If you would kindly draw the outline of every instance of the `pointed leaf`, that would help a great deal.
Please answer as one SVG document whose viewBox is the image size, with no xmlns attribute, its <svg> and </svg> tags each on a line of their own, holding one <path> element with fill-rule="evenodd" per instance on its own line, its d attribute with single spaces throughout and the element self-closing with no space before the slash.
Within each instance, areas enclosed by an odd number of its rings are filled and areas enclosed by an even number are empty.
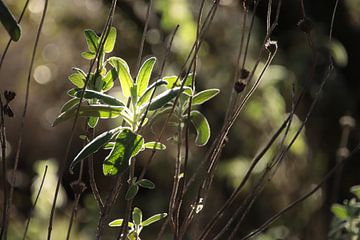
<svg viewBox="0 0 360 240">
<path fill-rule="evenodd" d="M 113 51 L 116 40 L 116 29 L 115 27 L 111 27 L 109 31 L 108 35 L 104 44 L 104 51 L 105 53 L 109 53 Z"/>
<path fill-rule="evenodd" d="M 118 134 L 119 129 L 111 129 L 113 130 L 106 131 L 99 135 L 86 145 L 77 155 L 72 162 L 70 166 L 71 171 L 76 165 L 78 163 L 92 154 L 98 151 L 98 150 L 112 139 L 117 132 Z"/>
<path fill-rule="evenodd" d="M 73 84 L 79 88 L 83 88 L 85 86 L 86 76 L 83 72 L 77 71 L 73 73 L 67 78 L 73 83 Z"/>
<path fill-rule="evenodd" d="M 20 39 L 21 33 L 21 29 L 11 12 L 3 2 L 4 1 L 0 1 L 0 20 L 2 24 L 3 25 L 10 36 L 12 41 L 17 41 Z"/>
<path fill-rule="evenodd" d="M 147 179 L 143 179 L 141 180 L 140 180 L 136 183 L 140 186 L 144 188 L 150 189 L 154 189 L 155 188 L 155 184 L 151 181 Z"/>
<path fill-rule="evenodd" d="M 139 186 L 135 184 L 132 184 L 127 191 L 125 197 L 126 200 L 130 200 L 134 198 L 137 194 L 139 190 Z"/>
<path fill-rule="evenodd" d="M 208 89 L 203 91 L 202 91 L 196 94 L 195 95 L 192 100 L 192 104 L 195 105 L 200 105 L 216 96 L 220 91 L 219 89 Z"/>
<path fill-rule="evenodd" d="M 98 47 L 99 43 L 99 36 L 95 33 L 96 32 L 90 29 L 88 29 L 84 31 L 85 37 L 89 51 L 93 53 L 95 53 Z"/>
<path fill-rule="evenodd" d="M 95 128 L 97 126 L 99 119 L 98 117 L 89 117 L 88 122 L 88 126 L 91 128 Z"/>
<path fill-rule="evenodd" d="M 336 217 L 341 220 L 345 220 L 349 218 L 349 216 L 347 210 L 344 205 L 338 204 L 334 204 L 331 206 L 331 210 Z"/>
<path fill-rule="evenodd" d="M 117 219 L 115 220 L 114 220 L 111 222 L 109 224 L 110 227 L 118 227 L 122 226 L 123 222 L 123 219 Z M 128 225 L 131 229 L 134 225 L 134 224 L 130 222 L 128 222 Z"/>
<path fill-rule="evenodd" d="M 144 144 L 144 147 L 148 149 L 163 150 L 167 149 L 165 148 L 167 147 L 163 144 L 159 142 L 148 142 Z"/>
<path fill-rule="evenodd" d="M 151 57 L 144 62 L 140 69 L 136 79 L 137 89 L 137 94 L 139 97 L 143 95 L 143 94 L 146 90 L 150 79 L 153 68 L 156 62 L 156 58 L 155 57 Z"/>
<path fill-rule="evenodd" d="M 107 119 L 110 118 L 115 118 L 120 116 L 124 108 L 123 106 L 101 105 L 92 105 L 88 106 L 81 106 L 79 112 L 79 116 L 96 117 Z M 65 121 L 66 120 L 75 116 L 76 114 L 77 109 L 77 105 L 73 106 L 73 107 L 62 113 L 57 117 L 52 126 L 56 126 L 58 124 Z"/>
<path fill-rule="evenodd" d="M 178 87 L 175 88 L 167 90 L 161 94 L 155 97 L 152 101 L 149 107 L 149 110 L 154 111 L 152 110 L 156 110 L 164 106 L 179 94 L 181 89 Z M 145 105 L 144 107 L 146 107 Z"/>
<path fill-rule="evenodd" d="M 197 133 L 197 138 L 196 136 L 195 143 L 199 146 L 205 146 L 208 141 L 210 137 L 210 127 L 206 118 L 198 111 L 194 110 L 195 111 L 192 111 L 190 115 L 190 119 L 193 124 L 195 128 Z"/>
<path fill-rule="evenodd" d="M 90 52 L 86 51 L 88 52 L 82 52 L 81 55 L 84 59 L 89 60 L 91 60 L 95 58 L 96 57 L 96 53 L 94 52 Z"/>
<path fill-rule="evenodd" d="M 122 59 L 117 57 L 113 57 L 109 59 L 109 63 L 117 70 L 123 94 L 125 97 L 129 97 L 132 95 L 131 94 L 130 90 L 134 83 L 131 77 L 129 68 L 125 60 Z"/>
<path fill-rule="evenodd" d="M 166 81 L 159 79 L 153 83 L 146 89 L 144 93 L 140 98 L 138 101 L 138 106 L 140 106 L 149 101 L 153 92 L 159 86 L 166 84 Z"/>
<path fill-rule="evenodd" d="M 79 104 L 80 100 L 79 98 L 73 98 L 71 99 L 64 104 L 61 109 L 61 113 L 62 113 L 69 110 L 70 109 Z"/>
<path fill-rule="evenodd" d="M 167 217 L 167 213 L 161 213 L 163 214 L 158 214 L 154 215 L 151 217 L 142 222 L 141 226 L 142 225 L 144 227 L 145 227 L 154 223 L 166 217 Z"/>
<path fill-rule="evenodd" d="M 84 97 L 86 99 L 96 99 L 100 101 L 101 103 L 116 106 L 124 106 L 124 103 L 123 103 L 118 99 L 112 96 L 99 92 L 92 90 L 85 90 Z M 73 96 L 80 98 L 81 96 L 82 89 L 77 89 L 73 92 Z"/>
<path fill-rule="evenodd" d="M 350 190 L 353 194 L 357 196 L 357 198 L 359 198 L 360 200 L 360 185 L 354 185 L 356 186 L 352 186 Z"/>
<path fill-rule="evenodd" d="M 142 221 L 142 213 L 141 209 L 140 209 L 136 207 L 133 210 L 132 215 L 132 219 L 134 224 L 137 225 L 141 225 Z"/>
<path fill-rule="evenodd" d="M 180 82 L 179 80 L 176 84 L 177 78 L 177 76 L 166 76 L 168 77 L 164 77 L 163 80 L 167 82 L 167 86 L 165 86 L 169 89 L 171 89 L 177 86 L 180 86 Z"/>
<path fill-rule="evenodd" d="M 126 169 L 129 165 L 129 160 L 133 157 L 138 154 L 143 147 L 144 141 L 143 137 L 134 133 L 130 129 L 125 129 L 115 138 L 115 144 L 112 150 L 106 158 L 103 165 L 103 171 L 104 175 L 116 175 Z"/>
</svg>

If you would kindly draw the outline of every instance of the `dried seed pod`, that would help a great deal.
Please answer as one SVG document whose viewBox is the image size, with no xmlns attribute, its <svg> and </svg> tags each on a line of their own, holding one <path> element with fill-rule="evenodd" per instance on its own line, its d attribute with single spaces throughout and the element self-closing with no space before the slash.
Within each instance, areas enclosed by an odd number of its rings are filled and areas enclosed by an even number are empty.
<svg viewBox="0 0 360 240">
<path fill-rule="evenodd" d="M 83 193 L 86 189 L 86 185 L 82 182 L 75 181 L 70 184 L 70 185 L 75 195 Z"/>
<path fill-rule="evenodd" d="M 310 33 L 313 28 L 313 23 L 311 19 L 306 17 L 302 19 L 298 22 L 298 24 L 297 25 L 300 30 L 305 33 Z"/>
<path fill-rule="evenodd" d="M 11 91 L 9 91 L 5 90 L 4 93 L 5 98 L 7 102 L 9 102 L 13 100 L 15 98 L 16 94 L 15 92 Z"/>
<path fill-rule="evenodd" d="M 244 89 L 246 86 L 246 82 L 244 81 L 239 80 L 237 81 L 236 81 L 234 85 L 234 89 L 237 93 L 241 93 Z"/>
<path fill-rule="evenodd" d="M 241 69 L 240 71 L 239 78 L 242 79 L 247 79 L 249 75 L 250 72 L 246 69 Z"/>
<path fill-rule="evenodd" d="M 10 118 L 14 117 L 14 113 L 13 112 L 8 104 L 6 104 L 3 109 L 4 114 L 10 117 Z"/>
</svg>

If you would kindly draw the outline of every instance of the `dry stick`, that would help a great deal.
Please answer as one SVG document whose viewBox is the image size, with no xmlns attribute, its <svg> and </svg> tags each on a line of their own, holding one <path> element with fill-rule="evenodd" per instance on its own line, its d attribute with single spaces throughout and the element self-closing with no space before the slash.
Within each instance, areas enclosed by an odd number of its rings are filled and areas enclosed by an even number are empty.
<svg viewBox="0 0 360 240">
<path fill-rule="evenodd" d="M 0 123 L 1 130 L 0 134 L 1 146 L 2 167 L 2 174 L 3 194 L 3 208 L 2 221 L 3 225 L 1 229 L 0 239 L 2 239 L 2 237 L 4 233 L 4 228 L 7 217 L 6 211 L 8 203 L 7 204 L 8 197 L 7 188 L 8 188 L 7 184 L 6 173 L 7 168 L 6 159 L 6 139 L 5 122 L 5 118 L 3 108 L 2 98 L 0 94 L 0 109 L 1 125 Z"/>
<path fill-rule="evenodd" d="M 356 153 L 360 150 L 360 145 L 358 145 L 350 154 L 349 156 L 342 161 L 337 163 L 323 178 L 318 184 L 318 185 L 308 192 L 290 204 L 285 208 L 278 213 L 276 214 L 255 230 L 241 239 L 241 240 L 245 240 L 250 239 L 258 234 L 263 231 L 284 214 L 308 198 L 318 190 L 320 189 L 323 184 L 327 181 L 338 168 L 343 166 L 346 162 L 353 158 Z"/>
<path fill-rule="evenodd" d="M 201 38 L 200 43 L 202 43 L 202 38 L 210 26 L 215 15 L 216 10 L 219 3 L 219 0 L 215 0 L 212 7 L 209 11 L 204 22 L 201 33 Z M 172 108 L 165 121 L 165 123 L 162 129 L 161 130 L 157 141 L 160 141 L 170 119 L 173 113 L 178 100 L 180 95 L 180 91 L 178 95 L 176 97 Z M 187 63 L 190 59 L 193 52 L 195 50 L 196 42 L 195 42 L 192 47 L 185 62 L 182 67 L 180 73 L 177 78 L 177 80 L 174 84 L 173 87 L 174 87 L 179 79 L 182 72 L 185 68 Z M 150 164 L 153 159 L 156 152 L 157 151 L 153 151 L 149 158 L 147 160 L 140 176 L 141 179 L 145 174 Z M 185 79 L 188 76 L 191 68 L 189 68 L 189 69 L 185 75 Z M 193 57 L 189 65 L 192 66 L 194 61 L 194 57 Z M 185 81 L 184 81 L 180 87 L 181 91 L 183 89 Z"/>
<path fill-rule="evenodd" d="M 12 173 L 10 184 L 10 192 L 8 198 L 8 203 L 4 211 L 6 215 L 5 219 L 4 219 L 2 231 L 0 235 L 0 240 L 3 236 L 6 239 L 10 210 L 12 205 L 12 201 L 14 186 L 16 179 L 16 171 L 18 164 L 20 155 L 20 151 L 22 146 L 22 142 L 24 131 L 26 115 L 28 107 L 28 103 L 30 92 L 30 85 L 33 67 L 37 50 L 38 43 L 40 38 L 41 31 L 43 26 L 47 10 L 48 0 L 46 0 L 44 6 L 42 15 L 36 36 L 30 63 L 29 68 L 26 85 L 26 91 L 25 95 L 24 106 L 21 118 L 21 124 L 19 132 L 19 137 L 17 146 L 13 172 Z"/>
<path fill-rule="evenodd" d="M 48 165 L 46 165 L 45 168 L 42 178 L 41 183 L 39 187 L 39 189 L 34 202 L 30 211 L 30 214 L 32 214 L 33 210 L 34 210 L 40 195 L 45 179 L 47 173 Z M 29 225 L 31 220 L 31 216 L 29 216 L 27 220 L 27 221 L 24 232 L 23 237 L 22 239 L 25 240 L 26 238 L 27 233 Z"/>
<path fill-rule="evenodd" d="M 283 153 L 283 156 L 278 160 L 281 161 L 284 156 L 290 148 L 291 146 L 295 141 L 297 137 L 300 133 L 305 124 L 309 118 L 312 111 L 318 99 L 321 91 L 325 85 L 326 81 L 330 76 L 333 69 L 333 64 L 331 58 L 330 59 L 330 63 L 329 68 L 321 85 L 318 92 L 317 93 L 315 99 L 312 104 L 306 117 L 304 121 L 298 130 L 290 143 Z M 338 1 L 336 1 L 333 12 L 332 17 L 330 29 L 329 34 L 329 42 L 331 41 L 332 37 L 333 26 L 336 12 L 338 4 Z M 316 58 L 315 60 L 315 66 L 316 64 Z"/>
<path fill-rule="evenodd" d="M 147 11 L 146 15 L 145 24 L 143 31 L 137 60 L 136 71 L 137 72 L 139 71 L 140 67 L 141 60 L 145 43 L 146 35 L 149 26 L 151 9 L 152 9 L 153 0 L 150 0 Z M 126 205 L 124 221 L 119 233 L 117 239 L 121 239 L 119 238 L 125 239 L 127 238 L 128 230 L 128 224 L 130 217 L 132 207 L 133 199 L 128 199 Z M 129 189 L 131 186 L 132 183 L 133 185 L 133 180 L 135 176 L 135 158 L 130 159 L 129 179 L 128 177 Z"/>
<path fill-rule="evenodd" d="M 7 53 L 12 42 L 12 40 L 10 37 L 7 43 L 4 51 L 1 57 L 0 62 L 0 72 L 2 67 L 2 66 L 5 59 L 5 57 Z M 19 18 L 17 22 L 19 24 L 20 24 L 23 17 L 26 11 L 28 5 L 30 1 L 31 0 L 26 0 L 26 1 L 23 8 Z"/>
<path fill-rule="evenodd" d="M 78 206 L 81 196 L 81 194 L 85 191 L 86 187 L 82 180 L 84 168 L 84 160 L 81 160 L 80 166 L 80 170 L 79 175 L 76 181 L 71 184 L 75 197 L 75 200 L 73 204 L 71 215 L 69 222 L 67 233 L 66 240 L 70 240 L 71 231 L 73 224 L 73 222 L 76 216 L 78 208 Z M 95 137 L 95 133 L 94 129 L 90 129 L 92 134 L 91 138 L 89 141 L 93 139 Z M 93 154 L 88 157 L 88 161 L 93 161 Z M 89 128 L 87 124 L 87 122 L 85 122 L 85 127 L 88 132 L 89 132 Z M 86 141 L 84 141 L 83 148 L 86 144 Z"/>
<path fill-rule="evenodd" d="M 90 78 L 90 74 L 94 65 L 96 60 L 100 60 L 99 58 L 101 54 L 100 53 L 103 47 L 106 38 L 109 31 L 110 26 L 112 22 L 114 12 L 117 0 L 113 0 L 111 6 L 109 15 L 103 30 L 101 39 L 100 40 L 99 48 L 96 52 L 95 58 L 90 64 L 83 88 L 82 88 L 79 105 L 77 107 L 74 120 L 72 125 L 71 132 L 67 146 L 64 158 L 60 165 L 59 174 L 54 196 L 50 215 L 48 227 L 48 233 L 47 240 L 51 239 L 53 220 L 55 212 L 55 208 L 62 178 L 65 171 L 66 163 L 69 155 L 72 142 L 74 135 L 74 131 L 78 120 L 81 104 L 84 97 L 85 90 L 88 84 Z"/>
<path fill-rule="evenodd" d="M 184 201 L 185 189 L 187 178 L 187 172 L 189 153 L 189 148 L 190 120 L 192 105 L 193 96 L 191 95 L 189 99 L 187 110 L 187 120 L 185 124 L 185 151 L 183 167 L 182 173 L 183 172 L 182 184 L 180 190 L 181 192 L 178 198 L 177 209 L 177 232 L 179 232 L 180 213 L 183 201 Z M 198 54 L 200 46 L 200 41 L 199 41 L 201 30 L 201 24 L 205 2 L 206 1 L 202 1 L 201 4 L 197 20 L 196 46 L 194 58 L 192 82 L 191 87 L 194 94 L 195 92 L 195 87 L 197 71 Z M 179 176 L 180 172 L 175 176 L 180 185 L 180 180 Z M 181 231 L 179 239 L 182 239 L 184 234 Z"/>
</svg>

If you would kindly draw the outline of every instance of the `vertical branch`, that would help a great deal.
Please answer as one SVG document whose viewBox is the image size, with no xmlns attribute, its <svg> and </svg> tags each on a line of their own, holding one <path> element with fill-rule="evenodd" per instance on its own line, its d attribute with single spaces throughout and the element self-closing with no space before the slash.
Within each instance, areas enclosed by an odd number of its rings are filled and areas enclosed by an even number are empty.
<svg viewBox="0 0 360 240">
<path fill-rule="evenodd" d="M 34 202 L 31 209 L 30 214 L 32 214 L 33 210 L 34 210 L 38 200 L 41 192 L 42 190 L 43 185 L 45 181 L 46 175 L 47 173 L 48 165 L 46 165 L 45 168 L 42 178 L 40 186 Z M 27 233 L 28 229 L 31 219 L 31 215 L 30 215 L 27 220 L 22 240 L 25 240 L 26 238 Z"/>
</svg>

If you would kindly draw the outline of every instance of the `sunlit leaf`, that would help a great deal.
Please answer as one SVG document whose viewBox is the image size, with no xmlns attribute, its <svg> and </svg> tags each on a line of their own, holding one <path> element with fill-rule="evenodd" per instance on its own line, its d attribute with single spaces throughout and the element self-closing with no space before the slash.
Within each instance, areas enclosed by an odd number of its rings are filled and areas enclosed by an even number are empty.
<svg viewBox="0 0 360 240">
<path fill-rule="evenodd" d="M 115 118 L 119 116 L 124 108 L 123 106 L 100 105 L 99 105 L 84 105 L 86 106 L 81 106 L 79 112 L 79 116 L 96 117 L 107 119 L 110 118 Z M 66 120 L 75 116 L 77 110 L 77 106 L 75 106 L 60 114 L 56 119 L 53 124 L 53 126 L 55 126 L 60 123 Z"/>
<path fill-rule="evenodd" d="M 84 97 L 84 99 L 96 99 L 100 101 L 101 103 L 116 106 L 124 106 L 124 103 L 123 103 L 118 99 L 112 96 L 106 94 L 91 90 L 85 90 Z M 81 96 L 82 89 L 77 89 L 73 92 L 73 96 L 80 98 Z"/>
<path fill-rule="evenodd" d="M 95 33 L 96 32 L 90 29 L 88 29 L 84 31 L 86 41 L 88 48 L 90 52 L 95 53 L 98 47 L 99 43 L 99 36 Z"/>
<path fill-rule="evenodd" d="M 119 132 L 119 129 L 111 129 L 113 130 L 106 131 L 99 135 L 86 145 L 77 155 L 72 162 L 70 166 L 70 169 L 72 169 L 82 160 L 86 158 L 92 154 L 96 152 L 103 146 L 111 140 L 114 136 L 116 134 Z"/>
<path fill-rule="evenodd" d="M 90 52 L 86 51 L 88 52 L 82 52 L 81 55 L 84 59 L 89 60 L 91 60 L 95 58 L 96 57 L 96 53 L 94 52 Z"/>
<path fill-rule="evenodd" d="M 334 204 L 331 206 L 331 210 L 336 217 L 341 220 L 345 220 L 349 218 L 349 216 L 347 210 L 344 205 L 338 204 Z"/>
<path fill-rule="evenodd" d="M 71 99 L 64 104 L 61 109 L 61 113 L 67 111 L 72 108 L 78 104 L 79 104 L 80 100 L 79 98 L 73 98 Z"/>
<path fill-rule="evenodd" d="M 116 28 L 114 27 L 110 27 L 110 29 L 107 37 L 104 44 L 104 52 L 109 53 L 113 51 L 115 45 L 116 39 Z"/>
<path fill-rule="evenodd" d="M 140 69 L 136 79 L 137 89 L 137 94 L 139 97 L 143 95 L 143 94 L 146 90 L 150 79 L 153 68 L 156 62 L 156 58 L 155 57 L 151 57 L 144 62 Z"/>
<path fill-rule="evenodd" d="M 135 184 L 131 184 L 129 188 L 126 193 L 125 198 L 126 200 L 130 200 L 134 198 L 137 194 L 139 190 L 139 186 Z"/>
<path fill-rule="evenodd" d="M 118 219 L 114 220 L 111 222 L 109 224 L 110 227 L 121 227 L 123 223 L 123 219 Z M 131 229 L 134 225 L 134 224 L 130 222 L 128 222 L 128 225 Z"/>
<path fill-rule="evenodd" d="M 195 141 L 195 143 L 199 146 L 205 146 L 208 141 L 210 137 L 210 127 L 207 120 L 204 115 L 202 115 L 199 111 L 193 110 L 195 111 L 191 111 L 190 118 L 190 119 L 194 126 L 196 130 L 197 134 Z"/>
<path fill-rule="evenodd" d="M 162 219 L 167 217 L 167 213 L 160 213 L 162 214 L 158 214 L 154 215 L 151 217 L 142 222 L 142 224 L 140 224 L 144 227 L 152 224 Z"/>
<path fill-rule="evenodd" d="M 131 77 L 129 68 L 125 60 L 122 59 L 117 57 L 112 57 L 109 59 L 109 63 L 117 70 L 123 94 L 125 97 L 129 97 L 132 95 L 131 94 L 130 90 L 134 83 Z"/>
<path fill-rule="evenodd" d="M 142 221 L 142 213 L 141 209 L 140 209 L 136 207 L 133 210 L 132 215 L 132 219 L 134 224 L 137 225 L 141 225 Z"/>
<path fill-rule="evenodd" d="M 94 128 L 96 127 L 99 120 L 99 118 L 97 117 L 89 117 L 88 121 L 88 125 L 90 128 Z"/>
<path fill-rule="evenodd" d="M 352 186 L 350 189 L 350 191 L 360 199 L 360 185 L 354 185 L 356 186 Z"/>
<path fill-rule="evenodd" d="M 166 84 L 166 81 L 165 81 L 161 79 L 154 82 L 147 88 L 143 94 L 139 99 L 138 102 L 138 106 L 140 106 L 149 101 L 153 92 L 159 86 Z"/>
<path fill-rule="evenodd" d="M 179 86 L 180 81 L 179 80 L 175 86 L 175 84 L 177 80 L 177 76 L 165 76 L 167 77 L 163 77 L 163 80 L 167 82 L 166 88 L 167 87 L 169 89 L 173 88 L 174 87 Z"/>
<path fill-rule="evenodd" d="M 159 95 L 154 98 L 153 99 L 149 107 L 149 110 L 156 110 L 164 106 L 179 94 L 181 89 L 178 87 L 171 89 L 165 91 Z M 146 107 L 148 106 L 143 106 Z"/>
<path fill-rule="evenodd" d="M 17 41 L 20 39 L 21 35 L 21 29 L 11 12 L 3 2 L 4 1 L 0 1 L 0 20 L 2 24 L 3 25 L 10 36 L 12 41 Z"/>
<path fill-rule="evenodd" d="M 143 147 L 144 141 L 143 137 L 134 133 L 128 129 L 124 129 L 116 138 L 114 147 L 104 161 L 103 167 L 103 171 L 104 175 L 115 175 L 122 172 L 124 170 L 129 166 L 129 160 L 133 157 L 138 154 L 138 153 Z"/>
<path fill-rule="evenodd" d="M 155 184 L 151 181 L 147 179 L 142 179 L 138 181 L 137 184 L 142 187 L 145 188 L 149 189 L 153 189 L 155 188 Z"/>
<path fill-rule="evenodd" d="M 203 91 L 202 91 L 194 95 L 194 96 L 192 100 L 192 104 L 195 105 L 200 105 L 216 96 L 220 91 L 219 89 L 208 89 Z"/>
<path fill-rule="evenodd" d="M 85 73 L 79 70 L 77 70 L 77 71 L 71 74 L 68 78 L 73 84 L 79 88 L 83 88 L 85 85 L 86 76 Z"/>
<path fill-rule="evenodd" d="M 163 150 L 167 149 L 165 148 L 167 147 L 163 144 L 159 142 L 148 142 L 144 144 L 144 147 L 148 149 Z"/>
</svg>

